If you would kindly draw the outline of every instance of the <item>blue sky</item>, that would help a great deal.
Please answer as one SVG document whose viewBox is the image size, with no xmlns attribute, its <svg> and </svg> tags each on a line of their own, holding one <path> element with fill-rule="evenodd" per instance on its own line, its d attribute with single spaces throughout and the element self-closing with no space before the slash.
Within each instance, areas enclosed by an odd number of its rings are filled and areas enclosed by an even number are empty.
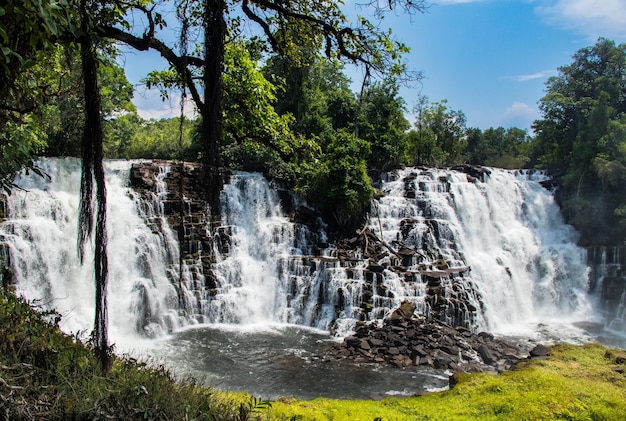
<svg viewBox="0 0 626 421">
<path fill-rule="evenodd" d="M 545 82 L 549 76 L 556 75 L 558 67 L 571 63 L 573 54 L 581 48 L 593 45 L 600 36 L 621 43 L 626 42 L 626 0 L 439 0 L 433 2 L 424 14 L 409 16 L 398 13 L 388 14 L 382 23 L 383 27 L 393 27 L 394 36 L 412 48 L 406 62 L 413 69 L 423 71 L 423 80 L 413 88 L 403 88 L 401 92 L 410 110 L 419 95 L 426 95 L 431 102 L 447 99 L 449 109 L 464 111 L 467 118 L 467 126 L 485 129 L 498 126 L 528 128 L 539 115 L 537 103 L 545 92 Z M 178 113 L 175 99 L 163 104 L 157 94 L 138 85 L 134 100 L 142 116 L 156 119 Z M 146 71 L 155 66 L 165 66 L 155 54 L 128 52 L 125 59 L 127 75 L 131 83 L 137 84 Z M 355 86 L 360 83 L 360 71 L 350 70 L 349 75 L 353 78 Z M 349 9 L 363 0 L 346 0 L 347 13 L 352 13 Z M 367 16 L 367 9 L 358 9 L 357 13 Z"/>
</svg>

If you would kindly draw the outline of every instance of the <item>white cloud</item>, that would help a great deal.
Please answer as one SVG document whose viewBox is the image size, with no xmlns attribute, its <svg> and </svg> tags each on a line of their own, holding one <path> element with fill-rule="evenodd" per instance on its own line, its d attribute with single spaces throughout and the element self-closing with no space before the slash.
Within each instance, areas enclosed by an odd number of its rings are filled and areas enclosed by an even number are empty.
<svg viewBox="0 0 626 421">
<path fill-rule="evenodd" d="M 134 93 L 133 102 L 137 108 L 138 114 L 145 119 L 158 119 L 176 117 L 180 116 L 180 108 L 181 94 L 177 92 L 170 94 L 169 98 L 163 101 L 159 94 L 159 91 L 155 89 L 148 89 L 140 87 Z M 197 114 L 194 106 L 188 97 L 185 106 L 185 116 L 189 118 L 194 118 Z"/>
<path fill-rule="evenodd" d="M 506 109 L 499 119 L 499 125 L 505 127 L 516 127 L 524 129 L 529 129 L 533 121 L 539 117 L 538 110 L 535 106 L 534 108 L 523 102 L 516 101 Z"/>
<path fill-rule="evenodd" d="M 531 80 L 540 79 L 544 79 L 550 76 L 556 75 L 558 71 L 554 70 L 545 70 L 534 73 L 522 75 L 508 76 L 501 77 L 500 79 L 505 80 L 513 80 L 519 82 L 523 82 Z"/>
<path fill-rule="evenodd" d="M 548 23 L 575 31 L 591 38 L 596 38 L 600 36 L 615 39 L 626 39 L 626 1 L 622 0 L 552 0 L 548 1 L 536 1 L 536 11 L 547 19 Z"/>
</svg>

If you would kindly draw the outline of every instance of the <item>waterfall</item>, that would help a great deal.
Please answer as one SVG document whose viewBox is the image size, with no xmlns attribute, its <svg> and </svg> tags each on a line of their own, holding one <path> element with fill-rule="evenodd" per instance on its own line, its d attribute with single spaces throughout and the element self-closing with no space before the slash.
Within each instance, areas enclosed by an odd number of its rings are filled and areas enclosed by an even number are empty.
<svg viewBox="0 0 626 421">
<path fill-rule="evenodd" d="M 303 277 L 307 269 L 296 264 L 297 256 L 302 256 L 307 244 L 302 244 L 298 241 L 301 236 L 296 226 L 289 221 L 282 211 L 278 195 L 259 173 L 239 173 L 232 176 L 229 184 L 225 186 L 221 196 L 222 208 L 222 228 L 228 235 L 228 247 L 226 251 L 216 253 L 217 257 L 213 269 L 217 282 L 217 291 L 210 303 L 208 313 L 211 322 L 245 324 L 276 322 L 295 322 L 298 315 L 294 315 L 289 312 L 290 304 L 299 300 L 295 297 L 289 297 L 299 293 L 302 285 L 291 288 L 288 284 L 292 278 Z M 297 313 L 301 314 L 306 308 L 299 308 Z"/>
<path fill-rule="evenodd" d="M 568 319 L 573 320 L 590 318 L 591 311 L 588 295 L 588 269 L 584 261 L 585 251 L 576 245 L 577 235 L 573 228 L 564 224 L 552 194 L 540 185 L 541 173 L 492 169 L 479 180 L 462 172 L 436 169 L 422 170 L 409 168 L 392 174 L 381 186 L 386 195 L 376 205 L 377 213 L 370 223 L 379 229 L 384 240 L 396 248 L 408 248 L 416 252 L 405 270 L 421 273 L 422 282 L 433 266 L 444 266 L 447 272 L 440 276 L 443 280 L 446 320 L 470 320 L 475 328 L 493 331 L 507 331 L 532 322 Z"/>
<path fill-rule="evenodd" d="M 563 222 L 551 193 L 540 186 L 537 174 L 492 169 L 481 181 L 458 171 L 407 169 L 388 174 L 380 186 L 385 195 L 373 202 L 368 227 L 386 247 L 373 254 L 326 245 L 325 231 L 294 222 L 283 209 L 278 192 L 258 173 L 234 173 L 221 195 L 221 220 L 211 220 L 209 210 L 186 191 L 172 192 L 167 183 L 174 170 L 166 163 L 159 164 L 152 191 L 145 193 L 129 187 L 132 161 L 106 162 L 109 222 L 109 300 L 111 337 L 118 343 L 126 338 L 151 337 L 197 323 L 251 325 L 294 324 L 347 334 L 360 321 L 380 321 L 403 301 L 413 301 L 421 315 L 434 317 L 451 324 L 503 332 L 521 324 L 554 319 L 578 320 L 591 317 L 584 251 L 576 246 L 576 233 Z M 79 160 L 47 158 L 38 162 L 50 179 L 26 173 L 19 176 L 14 191 L 6 198 L 8 218 L 0 225 L 0 242 L 7 244 L 18 293 L 38 303 L 56 308 L 62 315 L 63 330 L 90 332 L 93 320 L 93 263 L 79 264 L 76 254 L 77 209 L 80 178 Z M 182 215 L 176 223 L 172 209 Z"/>
<path fill-rule="evenodd" d="M 32 173 L 22 174 L 16 181 L 17 187 L 6 200 L 9 211 L 7 220 L 0 226 L 0 239 L 9 245 L 10 260 L 18 293 L 40 305 L 56 308 L 63 316 L 61 326 L 64 330 L 88 332 L 92 329 L 94 311 L 93 248 L 86 253 L 85 263 L 81 266 L 76 253 L 78 207 L 80 182 L 80 162 L 74 158 L 42 159 L 37 164 L 47 175 L 46 179 Z M 160 329 L 161 319 L 172 313 L 175 292 L 168 279 L 166 265 L 171 256 L 163 235 L 156 235 L 147 223 L 154 212 L 149 204 L 139 203 L 139 199 L 127 186 L 129 162 L 109 161 L 106 166 L 108 198 L 109 276 L 109 310 L 110 330 L 116 338 L 134 337 L 139 329 L 151 334 Z"/>
</svg>

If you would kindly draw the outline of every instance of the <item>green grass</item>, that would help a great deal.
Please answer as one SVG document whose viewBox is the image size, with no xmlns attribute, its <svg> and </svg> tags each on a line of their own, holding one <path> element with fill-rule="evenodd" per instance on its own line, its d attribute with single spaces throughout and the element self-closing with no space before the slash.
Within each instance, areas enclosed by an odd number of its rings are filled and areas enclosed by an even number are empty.
<svg viewBox="0 0 626 421">
<path fill-rule="evenodd" d="M 86 346 L 62 333 L 55 327 L 58 315 L 53 312 L 41 313 L 33 310 L 28 304 L 12 295 L 0 293 L 0 420 L 103 420 L 108 419 L 131 420 L 241 420 L 252 419 L 254 412 L 263 409 L 263 404 L 244 394 L 230 394 L 200 386 L 191 380 L 182 382 L 173 380 L 172 376 L 162 367 L 150 367 L 135 360 L 116 358 L 111 371 L 103 376 L 98 361 Z"/>
<path fill-rule="evenodd" d="M 488 374 L 458 374 L 458 384 L 451 390 L 419 397 L 361 401 L 321 399 L 306 401 L 284 398 L 271 403 L 259 401 L 244 393 L 225 393 L 196 384 L 193 380 L 177 381 L 162 367 L 151 367 L 135 360 L 116 358 L 111 372 L 104 376 L 88 347 L 56 329 L 56 313 L 39 313 L 17 297 L 0 292 L 0 420 L 103 420 L 107 419 L 200 420 L 385 420 L 626 420 L 626 352 L 607 348 L 594 344 L 584 346 L 560 345 L 553 347 L 550 359 L 524 362 L 515 370 L 496 375 Z"/>
<path fill-rule="evenodd" d="M 305 402 L 285 400 L 275 402 L 272 407 L 273 416 L 280 419 L 319 420 L 373 420 L 377 418 L 384 420 L 590 420 L 626 420 L 626 376 L 623 371 L 626 367 L 626 352 L 608 349 L 600 345 L 591 344 L 586 346 L 560 345 L 553 347 L 551 359 L 545 360 L 534 360 L 520 364 L 517 369 L 496 375 L 483 373 L 465 374 L 458 375 L 459 383 L 451 390 L 419 397 L 386 399 L 381 401 L 348 401 L 321 399 Z"/>
</svg>

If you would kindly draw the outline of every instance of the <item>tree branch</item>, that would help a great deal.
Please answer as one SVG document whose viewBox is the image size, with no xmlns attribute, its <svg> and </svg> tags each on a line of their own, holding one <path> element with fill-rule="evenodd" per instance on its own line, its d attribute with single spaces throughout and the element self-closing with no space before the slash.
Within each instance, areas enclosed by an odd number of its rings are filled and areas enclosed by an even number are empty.
<svg viewBox="0 0 626 421">
<path fill-rule="evenodd" d="M 186 84 L 197 107 L 201 109 L 203 105 L 202 99 L 194 82 L 193 76 L 187 65 L 188 64 L 199 67 L 204 66 L 204 60 L 193 56 L 178 56 L 172 49 L 156 38 L 150 33 L 146 33 L 141 38 L 115 27 L 106 26 L 98 28 L 101 36 L 122 42 L 140 51 L 145 51 L 152 49 L 156 51 L 174 67 L 184 79 Z"/>
</svg>

